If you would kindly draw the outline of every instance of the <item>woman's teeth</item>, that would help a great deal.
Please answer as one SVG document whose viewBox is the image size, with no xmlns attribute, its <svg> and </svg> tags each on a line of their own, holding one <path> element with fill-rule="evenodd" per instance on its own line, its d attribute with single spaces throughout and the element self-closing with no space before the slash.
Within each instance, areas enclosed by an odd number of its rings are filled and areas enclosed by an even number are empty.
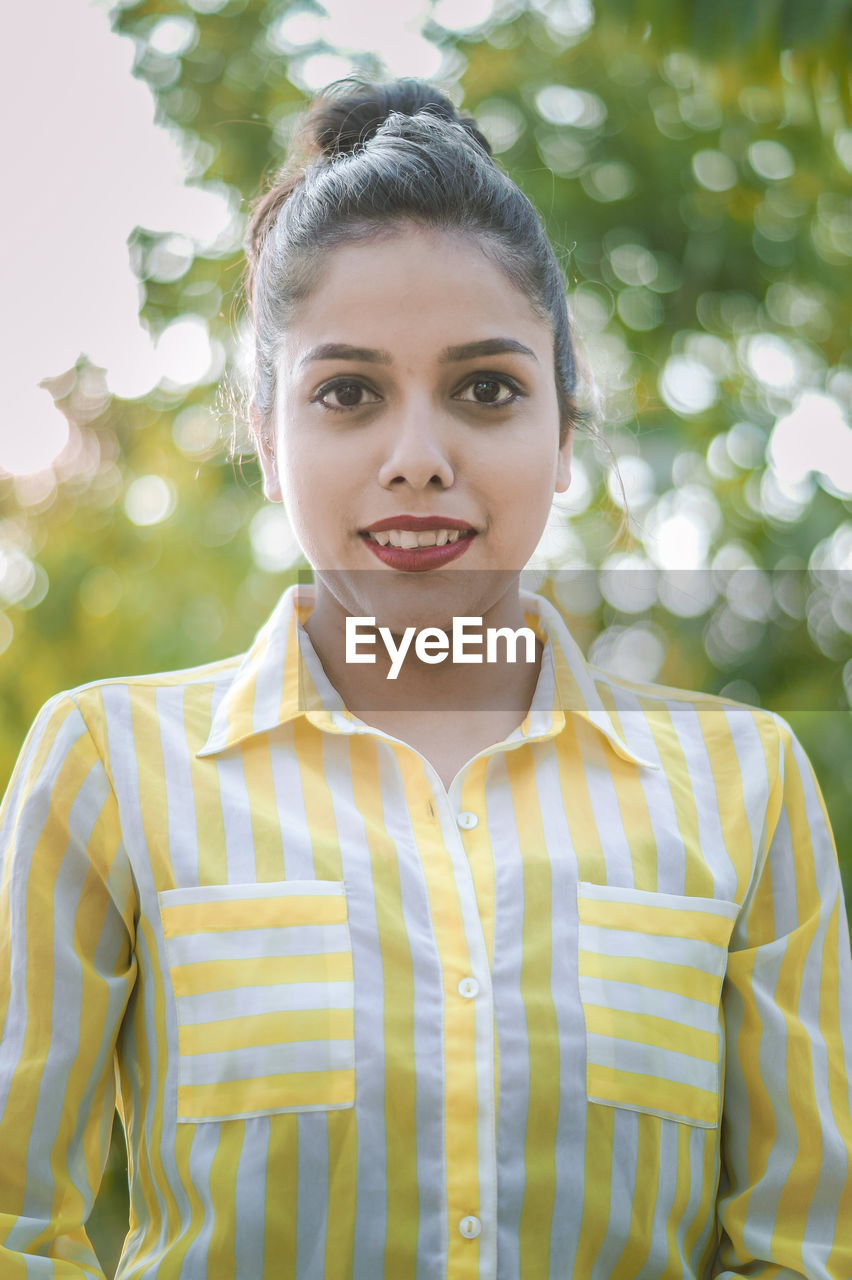
<svg viewBox="0 0 852 1280">
<path fill-rule="evenodd" d="M 444 529 L 419 532 L 407 530 L 391 530 L 377 532 L 369 532 L 368 536 L 382 546 L 389 545 L 405 549 L 430 546 L 442 546 L 446 544 L 455 542 L 461 535 L 463 531 Z"/>
</svg>

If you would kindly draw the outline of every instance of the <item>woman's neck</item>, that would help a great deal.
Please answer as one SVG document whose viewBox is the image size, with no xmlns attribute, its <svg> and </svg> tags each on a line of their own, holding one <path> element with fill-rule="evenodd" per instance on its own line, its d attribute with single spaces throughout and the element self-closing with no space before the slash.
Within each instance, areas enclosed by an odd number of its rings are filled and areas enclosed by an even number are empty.
<svg viewBox="0 0 852 1280">
<path fill-rule="evenodd" d="M 442 711 L 458 722 L 458 713 L 504 712 L 521 722 L 529 709 L 539 674 L 543 645 L 525 624 L 516 581 L 513 590 L 502 595 L 476 623 L 468 619 L 463 626 L 455 619 L 444 628 L 445 644 L 436 636 L 417 638 L 426 625 L 391 629 L 356 623 L 329 591 L 317 584 L 315 606 L 303 625 L 330 681 L 352 713 L 370 724 L 371 716 Z M 430 662 L 422 658 L 441 653 L 446 655 L 439 661 Z M 481 661 L 463 661 L 463 657 L 479 657 Z"/>
</svg>

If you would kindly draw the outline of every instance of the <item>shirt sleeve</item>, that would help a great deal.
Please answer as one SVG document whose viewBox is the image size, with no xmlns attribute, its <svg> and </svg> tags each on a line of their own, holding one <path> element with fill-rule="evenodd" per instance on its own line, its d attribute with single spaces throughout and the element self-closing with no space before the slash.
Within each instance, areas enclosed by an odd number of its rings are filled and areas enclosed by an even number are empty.
<svg viewBox="0 0 852 1280">
<path fill-rule="evenodd" d="M 757 867 L 732 939 L 723 997 L 727 1047 L 722 1125 L 722 1155 L 717 1204 L 718 1247 L 714 1280 L 733 1277 L 846 1280 L 852 1275 L 852 1117 L 849 1086 L 852 1079 L 852 967 L 847 919 L 836 850 L 820 790 L 809 761 L 788 724 L 773 716 L 775 744 L 767 752 L 771 781 L 762 864 Z"/>
<path fill-rule="evenodd" d="M 0 1214 L 0 1274 L 4 1277 L 104 1277 L 85 1230 L 107 1157 L 115 1104 L 114 1044 L 135 977 L 133 885 L 122 843 L 116 802 L 104 765 L 74 698 L 63 693 L 44 706 L 25 743 L 0 811 Z"/>
</svg>

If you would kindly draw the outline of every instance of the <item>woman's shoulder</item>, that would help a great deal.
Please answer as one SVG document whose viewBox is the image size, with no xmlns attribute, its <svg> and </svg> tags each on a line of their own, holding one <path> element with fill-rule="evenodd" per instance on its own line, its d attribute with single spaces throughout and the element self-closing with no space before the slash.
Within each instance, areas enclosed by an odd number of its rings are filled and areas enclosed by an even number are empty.
<svg viewBox="0 0 852 1280">
<path fill-rule="evenodd" d="M 121 687 L 133 691 L 139 691 L 210 685 L 232 677 L 245 657 L 243 653 L 190 667 L 151 672 L 102 676 L 67 689 L 56 695 L 77 700 L 101 696 L 108 688 Z"/>
<path fill-rule="evenodd" d="M 775 711 L 720 693 L 632 678 L 611 665 L 585 656 L 562 614 L 548 599 L 529 593 L 522 598 L 529 616 L 537 615 L 553 644 L 557 695 L 564 709 L 584 712 L 617 746 L 626 745 L 636 762 L 653 762 L 668 775 L 684 769 L 693 777 L 720 768 L 761 772 L 760 759 L 772 775 L 785 748 L 796 740 L 790 725 Z"/>
<path fill-rule="evenodd" d="M 697 711 L 726 710 L 751 713 L 760 718 L 770 717 L 775 719 L 775 713 L 757 704 L 729 696 L 725 692 L 715 693 L 706 690 L 633 679 L 589 662 L 589 669 L 599 687 L 608 687 L 615 693 L 620 692 L 624 701 L 646 706 L 692 706 Z"/>
<path fill-rule="evenodd" d="M 752 752 L 758 752 L 767 764 L 778 759 L 785 748 L 795 741 L 795 734 L 787 720 L 776 711 L 720 693 L 630 679 L 590 664 L 589 669 L 604 707 L 634 735 L 648 736 L 695 761 L 699 753 L 711 757 L 730 751 L 744 768 Z"/>
<path fill-rule="evenodd" d="M 241 654 L 192 667 L 134 674 L 105 676 L 64 689 L 51 696 L 38 710 L 29 732 L 27 742 L 41 741 L 43 750 L 53 743 L 65 742 L 69 746 L 86 737 L 97 754 L 105 756 L 119 744 L 132 738 L 150 737 L 145 728 L 157 722 L 163 727 L 170 721 L 182 721 L 187 728 L 196 723 L 200 734 L 222 692 L 232 684 L 246 655 Z"/>
<path fill-rule="evenodd" d="M 232 680 L 245 656 L 241 654 L 191 667 L 152 672 L 102 676 L 62 690 L 47 700 L 42 710 L 73 704 L 81 708 L 101 704 L 105 698 L 137 698 L 142 699 L 167 695 L 169 691 L 182 691 L 207 688 Z"/>
</svg>

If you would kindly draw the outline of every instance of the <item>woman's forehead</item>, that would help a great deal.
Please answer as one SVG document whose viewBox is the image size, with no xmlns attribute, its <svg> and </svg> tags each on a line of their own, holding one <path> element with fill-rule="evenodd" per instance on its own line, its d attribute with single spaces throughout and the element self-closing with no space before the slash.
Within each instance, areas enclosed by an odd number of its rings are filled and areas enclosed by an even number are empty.
<svg viewBox="0 0 852 1280">
<path fill-rule="evenodd" d="M 340 343 L 392 353 L 414 343 L 437 356 L 450 346 L 499 337 L 511 339 L 523 347 L 549 349 L 553 334 L 524 294 L 496 264 L 476 237 L 462 232 L 405 226 L 390 235 L 339 245 L 324 253 L 320 272 L 308 294 L 297 305 L 285 336 L 285 350 L 291 359 L 303 359 L 309 348 Z"/>
</svg>

